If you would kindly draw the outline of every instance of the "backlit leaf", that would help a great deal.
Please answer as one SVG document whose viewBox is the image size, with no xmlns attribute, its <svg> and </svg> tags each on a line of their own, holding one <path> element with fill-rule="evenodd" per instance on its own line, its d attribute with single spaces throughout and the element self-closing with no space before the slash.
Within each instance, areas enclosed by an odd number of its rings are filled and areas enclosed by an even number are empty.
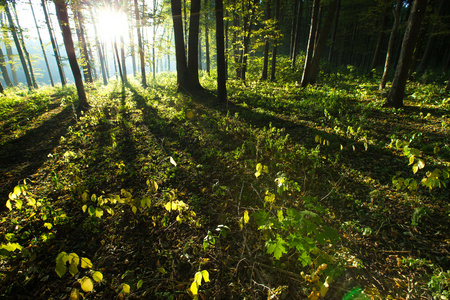
<svg viewBox="0 0 450 300">
<path fill-rule="evenodd" d="M 93 206 L 89 206 L 88 211 L 88 212 L 90 216 L 94 216 L 95 214 L 95 208 Z"/>
<path fill-rule="evenodd" d="M 85 213 L 87 209 L 87 205 L 83 205 L 82 207 L 82 211 Z"/>
<path fill-rule="evenodd" d="M 209 274 L 207 270 L 203 270 L 201 271 L 202 275 L 202 276 L 205 282 L 209 282 L 210 281 L 209 278 Z"/>
<path fill-rule="evenodd" d="M 73 288 L 70 294 L 70 300 L 77 300 L 81 299 L 80 293 L 78 289 L 74 288 Z"/>
<path fill-rule="evenodd" d="M 277 236 L 277 240 L 275 242 L 273 241 L 269 241 L 266 243 L 267 249 L 267 253 L 269 254 L 273 254 L 273 255 L 276 259 L 280 259 L 283 254 L 283 253 L 287 253 L 287 251 L 285 247 L 286 242 L 279 236 Z"/>
<path fill-rule="evenodd" d="M 194 279 L 197 283 L 199 287 L 201 284 L 201 283 L 203 276 L 201 272 L 197 272 L 194 277 Z"/>
<path fill-rule="evenodd" d="M 177 164 L 173 158 L 174 157 L 169 157 L 169 160 L 172 165 L 177 166 Z"/>
<path fill-rule="evenodd" d="M 81 260 L 81 267 L 84 268 L 92 268 L 93 265 L 91 261 L 89 261 L 91 260 L 85 257 L 82 257 Z"/>
<path fill-rule="evenodd" d="M 138 281 L 137 285 L 137 289 L 141 288 L 143 284 L 143 280 L 142 279 Z"/>
<path fill-rule="evenodd" d="M 195 296 L 199 295 L 198 294 L 198 286 L 197 281 L 194 280 L 191 285 L 190 288 L 191 293 Z"/>
<path fill-rule="evenodd" d="M 247 224 L 249 221 L 249 214 L 247 210 L 244 212 L 244 219 L 243 219 L 245 224 Z"/>
<path fill-rule="evenodd" d="M 419 159 L 418 162 L 418 167 L 419 169 L 423 169 L 425 166 L 425 162 L 421 159 Z"/>
<path fill-rule="evenodd" d="M 100 218 L 102 217 L 104 213 L 102 209 L 97 207 L 95 210 L 95 216 L 99 218 Z"/>
<path fill-rule="evenodd" d="M 45 227 L 50 230 L 53 226 L 51 223 L 44 223 L 44 227 Z"/>
<path fill-rule="evenodd" d="M 130 292 L 130 286 L 127 284 L 123 284 L 122 289 L 122 290 L 125 294 L 129 294 Z"/>
<path fill-rule="evenodd" d="M 12 206 L 10 200 L 7 200 L 6 205 L 7 208 L 11 211 L 12 210 Z"/>
<path fill-rule="evenodd" d="M 93 291 L 93 282 L 89 277 L 85 276 L 84 277 L 78 280 L 81 286 L 81 289 L 85 292 L 89 292 Z"/>
<path fill-rule="evenodd" d="M 261 163 L 258 163 L 256 166 L 256 170 L 255 175 L 257 179 L 261 174 L 263 168 Z"/>
<path fill-rule="evenodd" d="M 102 282 L 103 280 L 103 274 L 101 272 L 97 271 L 95 271 L 92 275 L 92 279 L 93 277 L 94 281 L 98 282 Z"/>
</svg>

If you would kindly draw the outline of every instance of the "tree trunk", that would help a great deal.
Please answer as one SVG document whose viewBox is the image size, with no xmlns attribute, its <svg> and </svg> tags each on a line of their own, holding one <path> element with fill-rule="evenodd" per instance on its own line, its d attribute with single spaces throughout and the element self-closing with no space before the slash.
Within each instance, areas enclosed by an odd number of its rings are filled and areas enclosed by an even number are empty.
<svg viewBox="0 0 450 300">
<path fill-rule="evenodd" d="M 255 17 L 256 11 L 256 7 L 255 7 L 258 2 L 258 0 L 253 0 L 253 2 L 249 0 L 249 6 L 247 10 L 248 11 L 250 12 L 250 15 L 245 15 L 244 19 L 243 42 L 243 49 L 241 55 L 240 61 L 241 67 L 241 71 L 240 78 L 245 81 L 246 80 L 247 64 L 250 44 L 250 40 L 252 31 L 252 27 L 253 21 Z"/>
<path fill-rule="evenodd" d="M 8 5 L 7 3 L 4 7 L 10 26 L 12 30 L 12 34 L 22 65 L 25 75 L 27 83 L 29 89 L 33 89 L 34 85 L 33 85 L 25 58 L 18 38 L 13 20 L 9 9 Z"/>
<path fill-rule="evenodd" d="M 25 57 L 28 63 L 29 69 L 30 74 L 33 85 L 33 87 L 37 89 L 38 85 L 34 74 L 33 67 L 29 53 L 27 50 L 22 30 L 18 30 L 18 35 L 20 42 L 22 46 L 22 49 L 25 55 Z M 15 5 L 15 2 L 12 2 L 14 11 L 14 13 L 17 25 L 17 28 L 21 29 L 19 22 Z"/>
<path fill-rule="evenodd" d="M 274 42 L 272 54 L 272 59 L 271 72 L 270 81 L 274 82 L 275 80 L 276 66 L 277 46 L 278 40 L 276 39 L 275 38 Z M 278 30 L 279 26 L 278 24 L 279 16 L 280 4 L 280 0 L 276 0 L 275 17 L 276 27 Z"/>
<path fill-rule="evenodd" d="M 386 11 L 383 18 L 375 49 L 370 67 L 370 72 L 377 67 L 380 54 L 381 50 L 382 43 L 384 39 L 388 18 L 388 12 L 390 11 Z"/>
<path fill-rule="evenodd" d="M 3 52 L 0 46 L 0 65 L 3 77 L 5 81 L 7 87 L 12 87 L 13 85 L 10 78 L 7 70 L 6 65 L 4 58 Z"/>
<path fill-rule="evenodd" d="M 50 19 L 49 19 L 46 6 L 44 0 L 41 0 L 41 4 L 43 9 L 46 22 L 52 46 L 58 69 L 62 86 L 65 86 L 66 84 L 65 74 L 64 73 L 63 68 L 60 57 L 58 51 L 57 45 L 54 39 L 53 34 L 51 27 Z"/>
<path fill-rule="evenodd" d="M 385 106 L 398 108 L 403 106 L 404 92 L 409 73 L 414 51 L 420 30 L 420 27 L 425 15 L 427 2 L 426 0 L 415 0 L 408 20 L 408 24 L 403 38 L 402 47 L 398 64 L 396 70 L 394 79 Z"/>
<path fill-rule="evenodd" d="M 56 12 L 59 23 L 61 29 L 69 63 L 74 77 L 75 83 L 77 90 L 79 102 L 82 110 L 88 109 L 89 106 L 85 92 L 81 74 L 79 66 L 77 60 L 70 27 L 68 17 L 67 10 L 67 6 L 65 0 L 53 0 L 54 4 L 55 4 Z"/>
<path fill-rule="evenodd" d="M 123 79 L 126 84 L 127 81 L 127 74 L 126 63 L 125 48 L 124 38 L 122 34 L 120 37 L 121 59 L 122 67 L 122 73 Z"/>
<path fill-rule="evenodd" d="M 143 45 L 141 33 L 141 20 L 138 5 L 138 1 L 134 0 L 135 15 L 136 21 L 136 25 L 138 41 L 138 50 L 140 58 L 141 78 L 141 83 L 142 87 L 147 88 L 146 76 L 145 65 L 145 58 Z"/>
<path fill-rule="evenodd" d="M 268 34 L 265 37 L 264 51 L 263 58 L 263 65 L 262 70 L 261 81 L 263 81 L 267 80 L 268 66 L 268 60 L 269 54 L 270 42 Z M 267 0 L 266 20 L 270 20 L 271 16 L 271 0 Z"/>
<path fill-rule="evenodd" d="M 292 23 L 290 41 L 290 52 L 289 52 L 291 61 L 293 58 L 293 52 L 295 48 L 294 44 L 295 44 L 296 33 L 297 25 L 297 19 L 299 16 L 296 12 L 299 5 L 300 5 L 299 0 L 295 0 L 294 2 L 293 11 L 294 11 Z"/>
<path fill-rule="evenodd" d="M 223 10 L 223 0 L 215 0 L 216 27 L 216 37 L 217 59 L 217 78 L 218 90 L 217 95 L 218 101 L 223 102 L 227 101 L 226 78 L 226 72 L 224 38 L 224 33 Z"/>
<path fill-rule="evenodd" d="M 93 24 L 94 30 L 94 34 L 96 46 L 100 62 L 101 72 L 102 73 L 103 85 L 107 85 L 108 83 L 108 78 L 106 73 L 105 60 L 100 42 L 98 36 L 97 28 L 95 20 L 93 14 L 91 7 L 90 10 L 90 16 Z"/>
<path fill-rule="evenodd" d="M 384 89 L 387 82 L 388 75 L 392 65 L 392 61 L 394 54 L 395 37 L 399 24 L 400 11 L 403 0 L 397 0 L 395 8 L 393 12 L 394 16 L 394 22 L 390 35 L 387 52 L 385 62 L 384 70 L 380 83 L 379 89 L 382 90 Z"/>
<path fill-rule="evenodd" d="M 210 75 L 210 56 L 209 39 L 209 35 L 208 24 L 205 27 L 205 49 L 206 67 L 207 74 Z M 209 4 L 208 0 L 204 0 L 205 8 L 207 8 L 206 20 L 207 24 L 209 20 Z"/>
<path fill-rule="evenodd" d="M 341 4 L 341 0 L 338 0 L 336 12 L 334 20 L 333 31 L 332 35 L 330 48 L 329 50 L 328 61 L 331 62 L 333 58 L 334 47 L 336 42 L 337 32 L 339 17 Z"/>
<path fill-rule="evenodd" d="M 76 32 L 78 38 L 81 57 L 81 63 L 83 71 L 84 78 L 86 83 L 93 83 L 88 53 L 86 40 L 84 32 L 83 18 L 80 11 L 80 7 L 72 5 L 72 10 L 73 10 Z"/>
<path fill-rule="evenodd" d="M 301 27 L 302 21 L 303 4 L 303 0 L 300 0 L 298 5 L 297 12 L 297 18 L 295 34 L 295 39 L 292 51 L 292 68 L 295 69 L 296 58 L 300 44 Z"/>
<path fill-rule="evenodd" d="M 312 10 L 311 18 L 310 31 L 307 49 L 302 79 L 301 86 L 305 87 L 309 84 L 307 81 L 307 77 L 310 71 L 313 55 L 315 43 L 317 32 L 317 23 L 318 23 L 320 0 L 314 0 Z"/>
<path fill-rule="evenodd" d="M 34 21 L 38 36 L 41 48 L 44 58 L 48 73 L 50 78 L 51 84 L 54 88 L 54 83 L 51 71 L 49 65 L 43 42 L 41 37 L 39 27 L 36 19 L 35 14 L 31 0 L 29 2 L 31 9 Z"/>
<path fill-rule="evenodd" d="M 188 70 L 186 56 L 184 41 L 183 26 L 183 21 L 181 11 L 182 6 L 181 4 L 181 0 L 171 0 L 172 15 L 173 21 L 175 44 L 176 59 L 177 77 L 177 83 L 180 89 L 188 91 L 192 83 L 190 75 Z"/>
<path fill-rule="evenodd" d="M 3 86 L 1 82 L 0 83 L 0 93 L 5 94 Z"/>
<path fill-rule="evenodd" d="M 11 72 L 12 76 L 12 84 L 15 86 L 19 85 L 18 84 L 18 80 L 15 68 L 14 58 L 12 50 L 10 43 L 10 39 L 6 30 L 3 30 L 3 42 L 4 42 L 7 54 L 8 62 L 10 65 Z M 0 13 L 0 24 L 2 28 L 4 23 L 3 18 L 3 13 Z"/>
<path fill-rule="evenodd" d="M 153 15 L 154 19 L 153 24 L 153 34 L 152 53 L 152 63 L 153 79 L 154 83 L 156 80 L 156 65 L 157 67 L 156 60 L 155 46 L 156 36 L 156 11 L 157 13 L 156 7 L 157 3 L 156 0 L 154 0 L 153 5 Z"/>
<path fill-rule="evenodd" d="M 188 70 L 191 76 L 192 82 L 192 89 L 197 90 L 202 90 L 199 80 L 198 63 L 198 51 L 199 29 L 199 25 L 201 4 L 201 0 L 191 0 L 191 9 L 190 20 L 189 35 Z"/>
<path fill-rule="evenodd" d="M 127 82 L 126 81 L 124 77 L 123 68 L 122 70 L 121 60 L 119 56 L 119 53 L 117 44 L 117 40 L 115 38 L 113 48 L 114 46 L 115 59 L 117 66 L 118 71 L 120 76 L 122 85 L 123 85 Z"/>
</svg>

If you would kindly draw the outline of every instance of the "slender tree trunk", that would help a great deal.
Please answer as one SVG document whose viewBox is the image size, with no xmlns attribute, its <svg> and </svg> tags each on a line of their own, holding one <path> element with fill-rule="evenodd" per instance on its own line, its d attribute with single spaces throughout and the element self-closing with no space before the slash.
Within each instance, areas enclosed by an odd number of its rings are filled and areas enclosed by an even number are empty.
<svg viewBox="0 0 450 300">
<path fill-rule="evenodd" d="M 6 65 L 4 58 L 3 52 L 0 46 L 0 65 L 3 77 L 5 81 L 7 87 L 12 87 L 13 85 L 10 78 L 7 70 Z"/>
<path fill-rule="evenodd" d="M 145 65 L 145 58 L 143 45 L 141 33 L 141 20 L 139 11 L 138 2 L 137 0 L 134 0 L 135 13 L 138 42 L 138 50 L 140 59 L 141 77 L 141 83 L 142 87 L 147 88 L 146 76 Z"/>
<path fill-rule="evenodd" d="M 276 39 L 275 38 L 274 42 L 272 54 L 272 59 L 271 72 L 270 81 L 275 81 L 276 66 L 277 46 L 278 40 Z M 275 16 L 276 26 L 278 30 L 279 25 L 278 25 L 280 6 L 280 0 L 276 0 Z"/>
<path fill-rule="evenodd" d="M 77 60 L 74 47 L 71 30 L 69 24 L 68 16 L 67 11 L 67 5 L 65 0 L 53 0 L 54 4 L 55 4 L 56 12 L 59 23 L 61 29 L 69 63 L 74 77 L 75 83 L 77 90 L 79 102 L 82 110 L 88 109 L 89 108 L 80 70 Z"/>
<path fill-rule="evenodd" d="M 36 18 L 35 14 L 31 0 L 29 2 L 31 9 L 35 25 L 37 31 L 40 44 L 41 48 L 44 58 L 48 73 L 50 78 L 51 84 L 54 88 L 54 82 L 51 71 L 49 65 L 46 53 L 43 42 L 41 37 L 39 27 Z"/>
<path fill-rule="evenodd" d="M 206 25 L 205 28 L 205 49 L 206 67 L 207 74 L 210 75 L 210 55 L 209 38 L 209 34 L 208 25 Z M 205 0 L 204 3 L 207 10 L 206 18 L 206 22 L 210 21 L 209 20 L 209 4 L 208 0 Z"/>
<path fill-rule="evenodd" d="M 11 72 L 12 76 L 12 82 L 14 86 L 18 86 L 18 80 L 17 76 L 16 71 L 12 49 L 10 43 L 10 39 L 6 30 L 3 30 L 3 42 L 4 42 L 7 54 L 8 62 L 10 65 Z M 3 17 L 3 13 L 0 13 L 0 24 L 2 28 L 4 23 Z"/>
<path fill-rule="evenodd" d="M 291 56 L 292 62 L 292 68 L 295 69 L 296 58 L 298 53 L 298 49 L 300 45 L 300 40 L 302 19 L 303 5 L 303 0 L 300 0 L 298 4 L 297 11 L 297 19 L 295 33 L 295 38 L 292 51 L 292 58 Z"/>
<path fill-rule="evenodd" d="M 332 35 L 330 48 L 329 50 L 328 61 L 331 62 L 333 57 L 334 48 L 336 41 L 337 37 L 337 33 L 339 17 L 341 4 L 341 0 L 338 0 L 336 12 L 334 20 L 333 31 Z"/>
<path fill-rule="evenodd" d="M 25 55 L 25 57 L 28 63 L 29 69 L 30 74 L 33 85 L 33 87 L 37 89 L 38 85 L 34 74 L 33 67 L 29 53 L 26 48 L 25 41 L 22 30 L 18 30 L 18 37 L 22 47 L 22 49 Z M 15 6 L 15 2 L 12 2 L 13 6 L 15 19 L 17 24 L 17 28 L 21 28 L 17 14 L 16 8 Z"/>
<path fill-rule="evenodd" d="M 51 42 L 53 51 L 56 61 L 59 73 L 62 86 L 65 86 L 66 84 L 65 74 L 64 73 L 63 68 L 60 57 L 58 51 L 57 45 L 55 41 L 51 27 L 50 19 L 49 19 L 45 2 L 44 0 L 41 0 L 41 4 L 43 9 L 46 22 Z"/>
<path fill-rule="evenodd" d="M 105 60 L 100 42 L 98 37 L 98 33 L 96 24 L 93 13 L 91 7 L 89 10 L 94 29 L 94 34 L 96 46 L 99 58 L 102 76 L 103 81 L 103 85 L 107 85 L 108 83 L 108 78 L 106 73 Z"/>
<path fill-rule="evenodd" d="M 76 33 L 78 38 L 81 57 L 81 64 L 83 71 L 84 78 L 86 83 L 93 83 L 88 53 L 86 40 L 85 38 L 83 20 L 82 16 L 80 12 L 80 8 L 72 4 L 72 8 L 74 15 Z"/>
<path fill-rule="evenodd" d="M 25 75 L 26 79 L 29 89 L 33 89 L 34 85 L 33 85 L 25 58 L 18 38 L 13 20 L 9 9 L 8 5 L 7 3 L 4 7 L 10 26 L 12 30 L 12 34 L 22 65 Z"/>
<path fill-rule="evenodd" d="M 156 65 L 157 67 L 156 60 L 156 53 L 155 49 L 156 35 L 156 28 L 157 30 L 156 23 L 156 11 L 157 13 L 156 7 L 157 3 L 156 0 L 154 0 L 153 3 L 153 14 L 154 18 L 153 25 L 153 34 L 152 53 L 153 79 L 154 83 L 156 80 Z"/>
<path fill-rule="evenodd" d="M 394 18 L 394 22 L 390 35 L 387 52 L 385 61 L 384 70 L 380 83 L 379 89 L 382 90 L 384 89 L 386 85 L 389 72 L 392 66 L 392 62 L 394 54 L 395 38 L 397 30 L 398 30 L 400 14 L 401 5 L 403 1 L 404 0 L 397 0 L 395 8 L 393 12 Z"/>
<path fill-rule="evenodd" d="M 262 73 L 261 77 L 261 81 L 263 81 L 267 80 L 268 66 L 268 62 L 270 43 L 269 36 L 267 35 L 266 34 L 264 47 L 263 62 Z M 271 0 L 267 0 L 266 20 L 270 20 L 271 16 Z"/>
<path fill-rule="evenodd" d="M 300 16 L 296 13 L 299 5 L 300 5 L 299 0 L 295 0 L 293 6 L 293 11 L 294 11 L 292 23 L 290 39 L 290 52 L 289 52 L 291 61 L 293 58 L 293 52 L 295 48 L 294 44 L 295 44 L 296 37 L 297 31 L 296 33 L 297 25 L 297 18 Z"/>
<path fill-rule="evenodd" d="M 121 64 L 121 60 L 119 56 L 119 53 L 116 38 L 114 41 L 114 50 L 116 57 L 115 61 L 116 61 L 118 71 L 121 79 L 122 85 L 126 83 L 126 81 L 124 77 L 123 69 Z"/>
<path fill-rule="evenodd" d="M 126 61 L 124 39 L 123 35 L 121 35 L 120 38 L 120 43 L 122 66 L 121 70 L 122 70 L 123 79 L 126 84 L 127 80 L 127 74 Z"/>
<path fill-rule="evenodd" d="M 219 102 L 224 102 L 227 100 L 226 79 L 226 73 L 224 37 L 223 7 L 223 0 L 215 0 L 216 27 L 216 37 L 217 59 L 217 80 L 218 88 L 217 97 Z"/>
<path fill-rule="evenodd" d="M 397 66 L 395 76 L 385 106 L 392 107 L 402 107 L 403 105 L 404 92 L 409 73 L 414 51 L 420 30 L 420 27 L 425 15 L 427 2 L 426 0 L 415 0 L 408 20 L 408 24 L 403 38 L 402 47 L 399 62 Z"/>
<path fill-rule="evenodd" d="M 375 49 L 372 60 L 370 68 L 370 72 L 374 69 L 375 69 L 378 64 L 378 59 L 380 55 L 382 43 L 384 39 L 388 18 L 388 11 L 386 11 L 383 17 L 383 18 Z"/>
<path fill-rule="evenodd" d="M 191 76 L 192 82 L 192 88 L 195 90 L 199 90 L 203 89 L 200 84 L 199 80 L 198 63 L 198 51 L 199 29 L 200 12 L 201 6 L 201 0 L 191 0 L 191 13 L 190 17 L 189 38 L 188 66 L 188 70 Z"/>
<path fill-rule="evenodd" d="M 0 81 L 0 93 L 5 94 L 5 92 L 2 84 Z"/>
<path fill-rule="evenodd" d="M 302 87 L 306 87 L 309 83 L 308 78 L 312 64 L 313 55 L 314 51 L 315 44 L 317 32 L 317 25 L 319 22 L 318 18 L 319 14 L 320 0 L 314 0 L 312 10 L 310 29 L 310 31 L 307 49 L 304 67 L 301 85 Z"/>
<path fill-rule="evenodd" d="M 253 2 L 249 0 L 249 6 L 248 11 L 250 12 L 250 16 L 248 16 L 244 17 L 243 43 L 243 50 L 241 56 L 240 63 L 241 61 L 241 79 L 245 81 L 246 79 L 247 65 L 249 49 L 250 45 L 250 41 L 252 30 L 252 24 L 255 17 L 256 12 L 256 8 L 255 7 L 258 2 L 258 0 L 253 0 Z"/>
</svg>

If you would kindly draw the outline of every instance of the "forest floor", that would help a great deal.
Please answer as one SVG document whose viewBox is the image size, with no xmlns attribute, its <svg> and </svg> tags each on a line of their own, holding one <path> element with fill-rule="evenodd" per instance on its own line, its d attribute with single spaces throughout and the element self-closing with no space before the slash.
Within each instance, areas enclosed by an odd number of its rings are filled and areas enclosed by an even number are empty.
<svg viewBox="0 0 450 300">
<path fill-rule="evenodd" d="M 74 88 L 45 88 L 32 92 L 10 89 L 0 101 L 0 232 L 0 299 L 192 299 L 352 299 L 448 299 L 450 285 L 450 193 L 447 185 L 450 165 L 450 97 L 441 84 L 409 84 L 405 109 L 383 108 L 376 82 L 351 73 L 326 77 L 319 85 L 302 89 L 295 83 L 270 83 L 229 81 L 229 102 L 219 104 L 209 91 L 198 95 L 178 94 L 172 78 L 160 78 L 157 84 L 143 91 L 135 81 L 125 87 L 113 82 L 107 86 L 93 85 L 87 90 L 91 109 L 78 115 L 72 103 L 76 96 Z M 204 76 L 201 83 L 213 91 L 215 81 Z"/>
</svg>

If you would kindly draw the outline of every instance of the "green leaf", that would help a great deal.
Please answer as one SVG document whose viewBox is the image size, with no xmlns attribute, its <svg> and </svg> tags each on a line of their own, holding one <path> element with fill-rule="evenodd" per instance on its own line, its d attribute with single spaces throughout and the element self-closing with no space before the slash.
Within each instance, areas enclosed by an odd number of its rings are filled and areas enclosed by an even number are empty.
<svg viewBox="0 0 450 300">
<path fill-rule="evenodd" d="M 53 226 L 51 223 L 44 223 L 44 227 L 45 227 L 50 230 Z"/>
<path fill-rule="evenodd" d="M 282 211 L 281 209 L 277 211 L 277 215 L 279 222 L 282 222 L 284 220 L 283 209 Z"/>
<path fill-rule="evenodd" d="M 95 271 L 92 275 L 92 279 L 93 277 L 94 281 L 99 282 L 99 283 L 103 281 L 103 274 L 101 272 L 97 271 Z"/>
<path fill-rule="evenodd" d="M 413 165 L 412 168 L 414 174 L 416 174 L 419 169 L 419 167 L 417 163 Z"/>
<path fill-rule="evenodd" d="M 81 297 L 79 290 L 75 288 L 73 288 L 70 294 L 70 300 L 79 300 Z"/>
<path fill-rule="evenodd" d="M 60 278 L 67 272 L 67 268 L 66 268 L 65 264 L 61 263 L 56 262 L 58 263 L 56 263 L 55 271 Z"/>
<path fill-rule="evenodd" d="M 87 205 L 83 205 L 82 208 L 83 213 L 85 213 L 87 209 Z"/>
<path fill-rule="evenodd" d="M 79 270 L 78 269 L 78 264 L 72 263 L 69 266 L 69 271 L 71 274 L 73 276 L 77 274 L 78 274 Z"/>
<path fill-rule="evenodd" d="M 16 250 L 17 250 L 21 251 L 23 247 L 20 244 L 16 243 L 12 243 L 8 242 L 8 244 L 1 244 L 0 249 L 4 249 L 8 251 L 8 252 L 12 252 Z"/>
<path fill-rule="evenodd" d="M 89 206 L 88 211 L 88 212 L 90 216 L 94 216 L 95 214 L 95 208 L 93 206 Z"/>
<path fill-rule="evenodd" d="M 81 286 L 81 289 L 85 292 L 89 292 L 93 291 L 93 282 L 89 277 L 85 276 L 84 277 L 78 280 Z"/>
<path fill-rule="evenodd" d="M 409 159 L 409 164 L 407 165 L 412 165 L 414 163 L 415 157 L 414 156 L 410 156 Z"/>
<path fill-rule="evenodd" d="M 287 251 L 285 247 L 286 243 L 282 237 L 278 235 L 277 234 L 277 239 L 274 243 L 274 241 L 270 241 L 266 242 L 267 249 L 267 253 L 269 254 L 273 254 L 273 255 L 277 260 L 281 258 L 281 256 L 285 253 L 287 253 Z"/>
<path fill-rule="evenodd" d="M 127 284 L 123 284 L 122 289 L 122 290 L 125 294 L 129 294 L 130 292 L 130 286 Z"/>
<path fill-rule="evenodd" d="M 81 268 L 92 268 L 93 266 L 92 262 L 90 261 L 91 260 L 85 257 L 82 257 L 81 260 Z"/>
<path fill-rule="evenodd" d="M 137 289 L 141 288 L 143 284 L 143 280 L 142 279 L 138 281 L 137 285 Z"/>
<path fill-rule="evenodd" d="M 273 203 L 275 200 L 275 194 L 272 193 L 268 191 L 266 191 L 266 195 L 264 199 L 266 202 Z"/>
<path fill-rule="evenodd" d="M 102 217 L 104 213 L 102 209 L 97 207 L 95 210 L 95 216 L 99 218 L 100 218 Z"/>
</svg>

